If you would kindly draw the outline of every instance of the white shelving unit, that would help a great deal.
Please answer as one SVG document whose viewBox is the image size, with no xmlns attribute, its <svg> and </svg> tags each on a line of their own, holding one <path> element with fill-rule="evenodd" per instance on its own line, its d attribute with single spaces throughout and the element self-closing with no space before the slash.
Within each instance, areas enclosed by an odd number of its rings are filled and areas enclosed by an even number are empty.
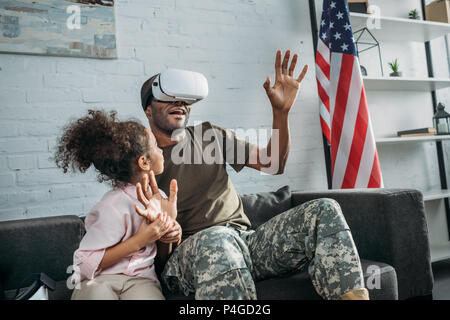
<svg viewBox="0 0 450 320">
<path fill-rule="evenodd" d="M 350 13 L 353 33 L 366 27 L 378 41 L 409 42 L 417 42 L 424 43 L 444 36 L 450 33 L 450 24 L 419 20 L 415 20 L 382 16 L 376 17 L 379 21 L 374 20 L 374 16 L 366 14 L 354 13 Z M 364 82 L 364 86 L 367 91 L 408 92 L 430 92 L 450 87 L 450 79 L 428 78 L 390 77 L 369 77 L 367 76 L 363 78 Z M 439 141 L 450 140 L 450 135 L 438 135 L 434 136 L 402 137 L 384 137 L 376 139 L 377 145 L 408 143 L 434 142 Z M 432 262 L 448 259 L 450 259 L 450 241 L 440 238 L 430 244 Z M 431 207 L 440 205 L 434 201 L 440 201 L 450 197 L 450 190 L 439 190 L 422 190 L 424 201 L 428 203 Z M 380 28 L 371 28 L 368 26 L 375 26 L 378 21 Z M 432 213 L 427 213 L 427 219 L 431 217 L 428 214 L 435 214 L 434 210 Z M 361 41 L 366 40 L 361 37 Z"/>
<path fill-rule="evenodd" d="M 445 198 L 450 197 L 450 190 L 431 190 L 429 191 L 422 191 L 424 197 L 424 201 L 428 201 L 439 200 Z"/>
<path fill-rule="evenodd" d="M 378 40 L 385 41 L 399 41 L 399 34 L 401 34 L 401 41 L 423 42 L 422 43 L 444 36 L 450 32 L 450 28 L 449 24 L 419 20 L 415 20 L 391 17 L 384 17 L 379 17 L 380 27 L 379 29 L 371 29 L 370 31 Z M 350 17 L 353 31 L 356 31 L 367 26 L 368 19 L 374 20 L 375 16 L 366 14 L 356 13 L 350 13 Z M 372 25 L 371 20 L 369 20 L 369 24 Z"/>
<path fill-rule="evenodd" d="M 407 137 L 392 137 L 380 138 L 376 139 L 376 143 L 379 144 L 390 144 L 399 143 L 414 142 L 435 141 L 449 140 L 450 139 L 450 135 L 435 135 L 433 136 L 429 136 Z"/>
<path fill-rule="evenodd" d="M 380 78 L 370 77 L 363 77 L 364 85 L 367 90 L 376 91 L 403 91 L 428 92 L 450 87 L 450 79 L 428 78 L 419 79 L 415 78 L 397 77 L 384 77 Z"/>
</svg>

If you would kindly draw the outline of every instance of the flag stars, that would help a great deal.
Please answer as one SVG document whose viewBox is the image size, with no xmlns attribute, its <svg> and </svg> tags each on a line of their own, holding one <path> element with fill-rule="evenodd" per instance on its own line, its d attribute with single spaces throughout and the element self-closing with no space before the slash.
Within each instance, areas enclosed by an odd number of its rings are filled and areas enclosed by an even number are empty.
<svg viewBox="0 0 450 320">
<path fill-rule="evenodd" d="M 320 30 L 319 37 L 332 52 L 339 52 L 345 54 L 355 54 L 356 50 L 352 33 L 352 26 L 350 22 L 346 5 L 346 1 L 339 2 L 336 0 L 328 0 L 324 2 L 329 4 L 324 6 L 321 20 L 319 20 Z"/>
<path fill-rule="evenodd" d="M 341 37 L 341 33 L 336 32 L 336 34 L 334 36 L 335 40 L 338 40 L 339 39 L 340 41 Z"/>
</svg>

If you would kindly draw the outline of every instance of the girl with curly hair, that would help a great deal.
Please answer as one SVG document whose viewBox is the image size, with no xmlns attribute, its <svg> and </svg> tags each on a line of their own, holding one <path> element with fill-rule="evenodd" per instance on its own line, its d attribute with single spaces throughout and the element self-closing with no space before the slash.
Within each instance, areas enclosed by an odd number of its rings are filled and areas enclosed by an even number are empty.
<svg viewBox="0 0 450 320">
<path fill-rule="evenodd" d="M 59 140 L 55 158 L 56 164 L 66 172 L 70 168 L 74 171 L 84 172 L 93 165 L 98 172 L 98 180 L 110 182 L 113 188 L 105 194 L 86 216 L 85 223 L 86 233 L 74 255 L 74 272 L 71 282 L 76 285 L 71 299 L 164 299 L 153 263 L 159 261 L 163 263 L 172 250 L 172 244 L 178 245 L 181 240 L 181 228 L 176 221 L 177 212 L 176 207 L 177 184 L 175 180 L 171 181 L 169 198 L 156 186 L 155 175 L 162 173 L 164 166 L 164 158 L 152 132 L 136 121 L 118 122 L 115 111 L 109 112 L 89 110 L 87 116 L 68 124 Z M 146 205 L 143 209 L 140 200 Z"/>
</svg>

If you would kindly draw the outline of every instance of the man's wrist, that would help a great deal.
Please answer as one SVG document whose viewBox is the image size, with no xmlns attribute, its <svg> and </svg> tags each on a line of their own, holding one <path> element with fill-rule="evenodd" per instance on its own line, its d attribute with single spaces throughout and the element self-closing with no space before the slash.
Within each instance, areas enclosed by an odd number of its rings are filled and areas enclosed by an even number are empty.
<svg viewBox="0 0 450 320">
<path fill-rule="evenodd" d="M 287 118 L 289 113 L 290 108 L 283 108 L 279 109 L 279 108 L 272 107 L 273 111 L 273 114 L 274 118 Z"/>
</svg>

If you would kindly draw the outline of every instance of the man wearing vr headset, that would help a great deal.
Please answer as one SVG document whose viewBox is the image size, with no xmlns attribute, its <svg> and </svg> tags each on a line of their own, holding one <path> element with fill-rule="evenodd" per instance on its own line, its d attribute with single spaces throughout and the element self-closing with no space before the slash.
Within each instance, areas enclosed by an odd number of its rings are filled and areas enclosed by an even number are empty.
<svg viewBox="0 0 450 320">
<path fill-rule="evenodd" d="M 195 293 L 195 299 L 256 299 L 255 281 L 290 273 L 307 267 L 317 293 L 324 299 L 368 299 L 368 293 L 364 286 L 362 271 L 359 257 L 348 226 L 337 202 L 331 199 L 317 199 L 298 206 L 278 215 L 254 230 L 250 229 L 250 222 L 244 212 L 242 202 L 229 178 L 223 161 L 189 161 L 196 156 L 186 152 L 186 146 L 202 155 L 212 145 L 219 154 L 216 159 L 222 159 L 238 172 L 245 166 L 271 174 L 282 174 L 288 157 L 290 141 L 288 114 L 296 99 L 308 68 L 305 66 L 298 77 L 293 77 L 298 57 L 294 55 L 290 64 L 290 51 L 286 52 L 283 59 L 281 51 L 277 51 L 275 62 L 275 84 L 271 86 L 270 77 L 266 78 L 264 87 L 272 107 L 273 117 L 273 134 L 266 148 L 259 147 L 237 138 L 233 131 L 204 122 L 196 126 L 187 126 L 192 103 L 199 101 L 208 94 L 207 80 L 202 74 L 179 70 L 168 70 L 150 78 L 143 84 L 141 92 L 142 105 L 158 144 L 164 154 L 164 172 L 155 178 L 159 187 L 167 193 L 171 179 L 175 178 L 178 182 L 178 214 L 177 219 L 183 230 L 183 242 L 176 248 L 166 264 L 161 276 L 163 284 L 172 292 Z M 197 130 L 209 132 L 207 140 L 195 134 Z M 182 162 L 174 160 L 181 149 L 185 154 Z M 264 155 L 268 155 L 268 161 L 263 161 Z"/>
</svg>

